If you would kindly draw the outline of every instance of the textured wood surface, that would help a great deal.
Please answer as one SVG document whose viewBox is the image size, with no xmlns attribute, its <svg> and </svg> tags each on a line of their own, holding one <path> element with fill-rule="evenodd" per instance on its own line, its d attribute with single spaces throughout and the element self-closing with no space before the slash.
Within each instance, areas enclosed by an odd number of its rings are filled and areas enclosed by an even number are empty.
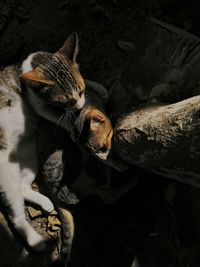
<svg viewBox="0 0 200 267">
<path fill-rule="evenodd" d="M 115 148 L 117 153 L 123 160 L 147 170 L 167 177 L 173 178 L 192 185 L 200 187 L 200 167 L 199 169 L 200 154 L 200 96 L 196 96 L 170 105 L 155 105 L 137 110 L 127 115 L 120 121 L 116 127 L 115 142 Z"/>
</svg>

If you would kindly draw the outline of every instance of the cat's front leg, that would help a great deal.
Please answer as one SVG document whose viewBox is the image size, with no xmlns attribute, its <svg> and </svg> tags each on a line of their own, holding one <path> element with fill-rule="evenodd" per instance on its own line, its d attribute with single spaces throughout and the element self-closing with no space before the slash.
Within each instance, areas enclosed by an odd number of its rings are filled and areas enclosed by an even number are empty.
<svg viewBox="0 0 200 267">
<path fill-rule="evenodd" d="M 0 164 L 0 186 L 4 196 L 4 201 L 8 209 L 8 214 L 17 232 L 22 235 L 29 246 L 38 251 L 42 251 L 45 247 L 45 242 L 42 237 L 38 234 L 26 220 L 24 209 L 24 200 L 22 192 L 20 172 L 19 165 L 16 163 L 12 163 L 5 161 L 4 163 L 3 160 Z"/>
<path fill-rule="evenodd" d="M 26 221 L 25 215 L 26 214 L 22 213 L 18 216 L 15 215 L 12 220 L 13 223 L 15 228 L 24 238 L 29 246 L 33 249 L 37 251 L 42 251 L 44 250 L 46 246 L 45 241 L 42 236 L 35 231 L 30 224 Z M 13 208 L 15 208 L 14 206 L 13 204 Z"/>
<path fill-rule="evenodd" d="M 43 210 L 50 213 L 50 212 L 54 210 L 54 206 L 50 199 L 44 195 L 36 191 L 32 190 L 31 184 L 35 178 L 35 174 L 36 174 L 33 170 L 26 168 L 21 172 L 21 173 L 23 181 L 22 182 L 22 193 L 25 200 L 29 202 L 33 203 L 40 206 Z"/>
<path fill-rule="evenodd" d="M 33 203 L 40 206 L 43 210 L 49 213 L 53 211 L 54 210 L 54 206 L 50 199 L 44 195 L 38 192 L 34 191 L 31 189 L 26 189 L 24 190 L 23 191 L 23 197 L 24 197 L 26 201 Z"/>
</svg>

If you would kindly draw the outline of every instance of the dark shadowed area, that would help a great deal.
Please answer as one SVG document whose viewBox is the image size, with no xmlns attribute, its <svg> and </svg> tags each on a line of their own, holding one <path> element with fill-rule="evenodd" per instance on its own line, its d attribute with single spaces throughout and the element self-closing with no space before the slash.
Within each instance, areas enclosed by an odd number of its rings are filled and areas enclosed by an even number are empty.
<svg viewBox="0 0 200 267">
<path fill-rule="evenodd" d="M 187 49 L 193 48 L 200 42 L 196 36 L 200 36 L 200 2 L 193 0 L 189 1 L 183 0 L 111 0 L 107 1 L 87 0 L 83 1 L 79 0 L 0 0 L 0 67 L 20 62 L 30 53 L 38 50 L 55 51 L 59 48 L 70 33 L 75 31 L 79 34 L 80 48 L 78 59 L 81 72 L 85 78 L 99 82 L 112 91 L 109 109 L 115 122 L 127 108 L 138 106 L 138 101 L 135 94 L 138 84 L 143 84 L 143 93 L 148 95 L 150 88 L 156 81 L 160 82 L 169 68 L 168 54 L 170 59 L 178 44 L 187 43 Z M 128 188 L 124 194 L 110 203 L 104 204 L 98 195 L 89 190 L 86 184 L 81 190 L 79 186 L 75 186 L 82 199 L 72 210 L 76 228 L 74 244 L 72 250 L 71 267 L 200 267 L 200 190 L 154 174 L 149 173 L 132 166 L 128 171 L 119 173 L 113 169 L 111 175 L 114 188 L 124 186 L 127 180 Z M 46 267 L 51 265 L 50 251 L 51 241 L 45 253 L 38 255 L 29 255 L 20 261 L 20 257 L 23 253 L 23 249 L 19 242 L 14 239 L 8 230 L 6 222 L 1 214 L 0 219 L 0 267 L 15 266 Z M 192 57 L 185 60 L 189 67 L 181 73 L 181 78 L 175 72 L 174 85 L 176 89 L 172 98 L 165 101 L 173 102 L 197 94 L 193 89 L 200 86 L 198 77 L 200 62 L 199 58 L 193 63 Z M 156 25 L 155 20 L 149 20 L 152 16 L 165 23 L 169 23 L 191 33 L 195 36 L 171 30 Z M 101 164 L 96 161 L 97 186 L 104 184 L 101 178 Z M 42 221 L 35 222 L 36 229 L 41 229 Z M 173 64 L 181 68 L 177 57 Z M 182 80 L 185 86 L 183 90 Z"/>
</svg>

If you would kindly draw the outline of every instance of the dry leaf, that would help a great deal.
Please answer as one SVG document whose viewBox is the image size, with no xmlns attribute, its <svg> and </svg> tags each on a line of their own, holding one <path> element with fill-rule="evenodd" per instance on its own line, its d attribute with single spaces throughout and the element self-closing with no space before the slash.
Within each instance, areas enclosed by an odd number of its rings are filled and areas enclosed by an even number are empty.
<svg viewBox="0 0 200 267">
<path fill-rule="evenodd" d="M 47 232 L 52 238 L 57 239 L 58 234 L 57 233 L 56 231 L 52 231 L 48 229 L 47 228 Z"/>
<path fill-rule="evenodd" d="M 51 216 L 57 216 L 58 214 L 56 210 L 54 210 L 48 215 Z"/>
<path fill-rule="evenodd" d="M 48 224 L 52 226 L 61 226 L 61 223 L 59 219 L 55 216 L 48 216 Z"/>
<path fill-rule="evenodd" d="M 41 216 L 42 215 L 42 211 L 41 210 L 37 210 L 32 207 L 29 206 L 27 207 L 28 213 L 29 214 L 31 219 L 35 219 Z"/>
</svg>

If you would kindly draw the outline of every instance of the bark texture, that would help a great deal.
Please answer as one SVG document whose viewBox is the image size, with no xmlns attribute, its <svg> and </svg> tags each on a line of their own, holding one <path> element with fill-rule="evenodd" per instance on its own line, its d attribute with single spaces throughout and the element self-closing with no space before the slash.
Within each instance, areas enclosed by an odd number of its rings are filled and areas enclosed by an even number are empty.
<svg viewBox="0 0 200 267">
<path fill-rule="evenodd" d="M 170 105 L 154 105 L 136 110 L 130 113 L 120 120 L 116 126 L 115 139 L 115 150 L 119 157 L 128 162 L 143 168 L 149 171 L 168 177 L 173 178 L 192 185 L 200 187 L 200 170 L 199 166 L 200 156 L 200 96 L 196 96 Z"/>
</svg>

